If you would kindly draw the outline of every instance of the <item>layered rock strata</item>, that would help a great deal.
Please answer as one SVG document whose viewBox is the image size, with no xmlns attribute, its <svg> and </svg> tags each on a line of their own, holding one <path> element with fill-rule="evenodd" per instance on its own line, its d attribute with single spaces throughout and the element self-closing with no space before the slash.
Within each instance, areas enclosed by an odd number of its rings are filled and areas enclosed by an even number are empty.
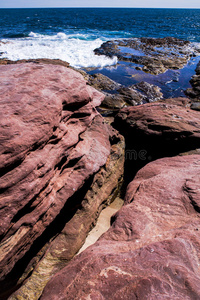
<svg viewBox="0 0 200 300">
<path fill-rule="evenodd" d="M 88 85 L 80 74 L 64 66 L 37 64 L 31 63 L 0 66 L 1 76 L 0 124 L 1 128 L 0 161 L 0 187 L 1 197 L 0 220 L 0 281 L 1 299 L 6 298 L 12 291 L 20 286 L 28 276 L 33 275 L 24 290 L 20 290 L 15 299 L 23 298 L 30 299 L 37 299 L 50 276 L 64 265 L 79 249 L 83 243 L 88 232 L 95 223 L 97 217 L 104 205 L 112 200 L 110 196 L 117 188 L 123 173 L 124 146 L 122 137 L 106 124 L 95 108 L 102 102 L 105 96 Z"/>
<path fill-rule="evenodd" d="M 140 106 L 123 108 L 117 115 L 115 121 L 115 126 L 123 133 L 126 138 L 127 145 L 132 149 L 145 149 L 153 159 L 160 157 L 174 155 L 189 150 L 198 148 L 200 144 L 200 135 L 199 112 L 190 109 L 188 99 L 178 98 L 176 99 L 166 99 L 161 102 L 146 104 Z"/>
<path fill-rule="evenodd" d="M 66 267 L 54 276 L 47 285 L 40 300 L 71 299 L 113 299 L 137 299 L 141 300 L 148 299 L 200 299 L 200 273 L 199 269 L 200 259 L 199 253 L 200 249 L 200 202 L 200 191 L 199 187 L 200 177 L 200 155 L 191 155 L 160 159 L 148 164 L 138 172 L 134 180 L 130 183 L 126 194 L 124 207 L 113 217 L 112 227 L 93 245 L 79 255 Z"/>
<path fill-rule="evenodd" d="M 198 102 L 191 104 L 191 100 L 184 98 L 161 100 L 162 94 L 159 88 L 144 82 L 127 87 L 118 84 L 102 75 L 85 75 L 86 82 L 80 74 L 71 69 L 62 61 L 35 60 L 15 63 L 3 61 L 0 67 L 1 75 L 0 125 L 1 129 L 0 144 L 0 192 L 1 196 L 0 219 L 0 298 L 12 300 L 28 299 L 32 300 L 73 299 L 200 299 L 199 249 L 199 214 L 200 210 L 199 201 L 200 158 L 199 154 L 200 137 Z M 195 55 L 188 42 L 170 38 L 164 39 L 146 39 L 122 41 L 115 41 L 114 51 L 123 53 L 123 59 L 133 61 L 147 55 L 149 60 L 144 65 L 143 70 L 155 74 L 163 72 L 165 68 L 175 68 L 175 63 L 179 68 L 191 55 Z M 93 245 L 74 258 L 83 244 L 88 233 L 95 224 L 102 209 L 114 200 L 122 181 L 125 158 L 126 182 L 130 182 L 126 192 L 125 205 L 111 219 L 111 228 Z M 141 104 L 159 100 L 159 102 L 121 109 L 115 118 L 114 126 L 126 137 L 126 152 L 123 137 L 109 125 L 109 118 L 105 119 L 97 112 L 96 107 L 103 103 L 101 106 L 118 110 L 124 106 Z M 127 47 L 137 51 L 130 57 L 125 51 Z M 180 156 L 155 160 L 159 157 L 181 154 Z M 150 161 L 155 159 L 139 171 L 132 182 L 136 171 Z M 159 65 L 154 56 L 156 52 L 159 57 Z M 90 86 L 104 91 L 104 95 Z"/>
</svg>

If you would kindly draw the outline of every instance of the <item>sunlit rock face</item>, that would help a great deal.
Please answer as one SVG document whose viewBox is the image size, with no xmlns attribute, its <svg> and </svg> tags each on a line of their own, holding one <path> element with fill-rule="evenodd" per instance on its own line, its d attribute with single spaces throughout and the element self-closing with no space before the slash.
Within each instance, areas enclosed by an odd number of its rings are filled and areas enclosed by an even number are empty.
<svg viewBox="0 0 200 300">
<path fill-rule="evenodd" d="M 200 235 L 199 231 L 200 219 L 200 188 L 200 155 L 189 155 L 160 159 L 148 164 L 138 172 L 135 178 L 129 185 L 126 193 L 125 204 L 113 218 L 113 223 L 110 229 L 95 243 L 75 258 L 62 270 L 55 275 L 47 285 L 41 298 L 42 300 L 69 299 L 128 299 L 198 299 L 200 295 L 200 276 L 199 265 Z"/>
<path fill-rule="evenodd" d="M 124 145 L 123 138 L 114 130 L 106 124 L 95 108 L 103 101 L 104 95 L 88 85 L 80 74 L 64 66 L 30 63 L 22 64 L 0 65 L 1 80 L 0 119 L 1 134 L 0 139 L 0 189 L 1 195 L 0 218 L 0 235 L 1 239 L 0 248 L 0 282 L 1 298 L 5 298 L 20 285 L 32 273 L 31 279 L 26 291 L 22 291 L 24 298 L 29 293 L 30 299 L 37 299 L 49 278 L 57 270 L 64 266 L 67 261 L 72 258 L 82 245 L 88 232 L 95 223 L 97 217 L 103 206 L 110 201 L 109 197 L 118 186 L 123 173 Z M 39 267 L 39 262 L 48 255 L 52 256 Z M 46 275 L 42 272 L 46 266 Z M 36 268 L 37 275 L 32 271 Z"/>
</svg>

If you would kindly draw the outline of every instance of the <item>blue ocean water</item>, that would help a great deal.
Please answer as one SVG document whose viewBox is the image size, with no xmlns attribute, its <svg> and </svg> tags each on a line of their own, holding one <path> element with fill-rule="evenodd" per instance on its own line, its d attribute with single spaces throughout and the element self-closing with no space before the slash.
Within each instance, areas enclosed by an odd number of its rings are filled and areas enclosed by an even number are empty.
<svg viewBox="0 0 200 300">
<path fill-rule="evenodd" d="M 162 9 L 116 8 L 45 8 L 36 9 L 0 9 L 0 58 L 7 58 L 13 60 L 35 58 L 50 58 L 61 59 L 69 62 L 72 66 L 80 68 L 85 68 L 89 67 L 98 68 L 95 72 L 100 71 L 119 82 L 123 77 L 123 83 L 128 84 L 134 83 L 132 74 L 127 75 L 125 71 L 128 67 L 120 65 L 116 68 L 110 69 L 117 64 L 117 57 L 111 58 L 94 55 L 93 50 L 101 45 L 104 41 L 122 38 L 153 37 L 157 38 L 162 37 L 171 36 L 187 40 L 196 43 L 200 43 L 200 9 Z M 194 73 L 195 66 L 191 63 L 188 69 L 188 77 Z M 147 76 L 146 81 L 153 82 L 152 78 Z M 131 73 L 131 65 L 129 68 L 129 73 Z"/>
<path fill-rule="evenodd" d="M 94 39 L 102 36 L 107 38 L 142 37 L 159 37 L 172 36 L 196 42 L 200 42 L 200 9 L 161 9 L 127 8 L 61 8 L 55 9 L 41 8 L 39 9 L 0 9 L 0 37 L 20 38 L 28 36 L 30 32 L 49 35 L 61 32 L 68 34 L 90 34 L 87 38 Z"/>
</svg>

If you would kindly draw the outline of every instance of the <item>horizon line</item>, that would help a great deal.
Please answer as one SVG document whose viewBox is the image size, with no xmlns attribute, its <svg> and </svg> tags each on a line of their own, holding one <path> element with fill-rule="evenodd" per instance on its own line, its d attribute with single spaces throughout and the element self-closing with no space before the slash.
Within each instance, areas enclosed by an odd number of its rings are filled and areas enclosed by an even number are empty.
<svg viewBox="0 0 200 300">
<path fill-rule="evenodd" d="M 115 8 L 132 9 L 150 9 L 200 9 L 200 7 L 112 7 L 114 6 L 100 7 L 85 6 L 81 7 L 50 7 L 45 6 L 41 7 L 0 7 L 0 9 L 32 9 L 37 8 L 35 9 L 43 8 L 47 8 L 51 9 L 56 8 L 75 8 L 73 9 L 78 8 Z"/>
</svg>

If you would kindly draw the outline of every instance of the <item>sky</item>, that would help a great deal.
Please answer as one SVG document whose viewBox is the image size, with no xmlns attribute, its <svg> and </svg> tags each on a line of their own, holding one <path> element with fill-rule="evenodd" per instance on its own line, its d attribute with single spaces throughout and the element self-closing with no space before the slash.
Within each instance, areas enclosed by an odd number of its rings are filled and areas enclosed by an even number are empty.
<svg viewBox="0 0 200 300">
<path fill-rule="evenodd" d="M 0 8 L 14 8 L 47 7 L 136 7 L 169 8 L 200 8 L 200 0 L 139 0 L 141 1 L 135 0 L 55 0 L 0 0 Z"/>
</svg>

